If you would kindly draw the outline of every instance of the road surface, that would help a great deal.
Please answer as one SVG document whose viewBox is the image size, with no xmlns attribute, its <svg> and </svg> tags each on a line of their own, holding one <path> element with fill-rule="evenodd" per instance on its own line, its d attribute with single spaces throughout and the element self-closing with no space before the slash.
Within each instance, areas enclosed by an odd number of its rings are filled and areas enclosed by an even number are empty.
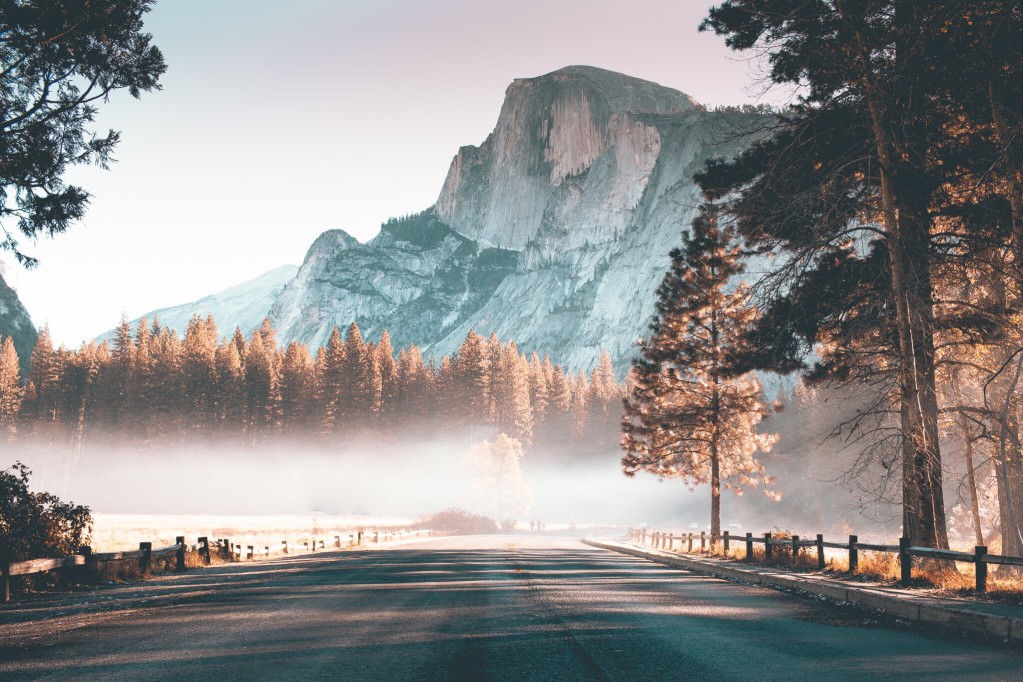
<svg viewBox="0 0 1023 682">
<path fill-rule="evenodd" d="M 865 612 L 831 606 L 769 590 L 702 577 L 584 545 L 575 539 L 520 536 L 443 538 L 387 550 L 334 553 L 215 567 L 130 585 L 30 601 L 0 611 L 0 680 L 515 680 L 716 680 L 1021 679 L 1023 655 L 1000 647 L 871 621 Z"/>
</svg>

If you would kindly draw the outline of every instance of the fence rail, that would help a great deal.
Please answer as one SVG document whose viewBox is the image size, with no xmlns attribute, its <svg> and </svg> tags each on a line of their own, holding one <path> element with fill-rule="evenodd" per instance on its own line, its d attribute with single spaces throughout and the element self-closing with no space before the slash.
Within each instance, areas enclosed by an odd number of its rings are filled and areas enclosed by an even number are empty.
<svg viewBox="0 0 1023 682">
<path fill-rule="evenodd" d="M 327 549 L 327 540 L 309 537 L 292 544 L 283 539 L 279 545 L 258 546 L 247 544 L 236 544 L 228 538 L 217 539 L 212 542 L 206 537 L 199 537 L 194 545 L 186 544 L 184 536 L 177 536 L 175 544 L 154 549 L 151 542 L 140 542 L 138 550 L 97 553 L 93 553 L 88 546 L 82 547 L 79 554 L 61 557 L 35 559 L 9 563 L 0 562 L 0 598 L 5 603 L 10 601 L 11 577 L 32 575 L 52 571 L 67 571 L 81 567 L 86 571 L 93 571 L 98 563 L 126 561 L 136 561 L 143 576 L 147 575 L 153 559 L 163 559 L 174 558 L 176 571 L 186 571 L 185 560 L 187 551 L 198 553 L 204 564 L 209 565 L 212 561 L 211 548 L 228 560 L 243 560 L 291 554 L 296 551 L 314 552 Z M 362 530 L 343 535 L 332 535 L 331 549 L 361 545 L 367 542 L 377 543 L 406 538 L 429 537 L 436 533 L 432 529 L 408 531 L 371 531 L 371 536 Z"/>
<path fill-rule="evenodd" d="M 694 552 L 695 543 L 699 543 L 699 552 L 706 551 L 708 543 L 722 543 L 724 552 L 729 552 L 732 541 L 745 544 L 746 552 L 743 560 L 750 562 L 754 559 L 753 544 L 763 544 L 766 561 L 773 560 L 773 547 L 786 547 L 790 549 L 793 563 L 798 562 L 801 548 L 816 548 L 817 568 L 823 570 L 826 565 L 824 548 L 844 550 L 848 552 L 850 573 L 857 573 L 860 551 L 867 551 L 896 554 L 900 565 L 900 582 L 904 585 L 911 583 L 913 557 L 936 560 L 971 563 L 975 566 L 975 590 L 982 593 L 987 591 L 987 568 L 989 564 L 1023 566 L 1023 557 L 995 555 L 988 554 L 986 546 L 976 546 L 973 553 L 923 547 L 911 546 L 906 538 L 901 538 L 898 545 L 877 544 L 859 542 L 857 535 L 850 535 L 847 542 L 826 541 L 822 534 L 817 534 L 815 539 L 801 539 L 796 534 L 790 538 L 774 538 L 769 531 L 758 536 L 746 532 L 745 536 L 733 535 L 728 531 L 715 535 L 704 532 L 675 534 L 656 531 L 648 533 L 647 529 L 632 529 L 629 536 L 633 541 L 656 548 L 674 551 L 677 539 L 680 552 Z"/>
</svg>

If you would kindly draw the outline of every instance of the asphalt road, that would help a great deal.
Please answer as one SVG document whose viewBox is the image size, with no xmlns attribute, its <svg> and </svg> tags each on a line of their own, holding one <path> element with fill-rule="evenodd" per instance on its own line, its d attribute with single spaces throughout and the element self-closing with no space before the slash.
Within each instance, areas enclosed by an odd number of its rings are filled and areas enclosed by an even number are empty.
<svg viewBox="0 0 1023 682">
<path fill-rule="evenodd" d="M 874 622 L 863 612 L 822 604 L 778 592 L 702 577 L 586 546 L 573 539 L 502 536 L 439 539 L 387 550 L 334 553 L 202 569 L 137 584 L 39 600 L 0 610 L 0 680 L 516 680 L 689 680 L 1022 679 L 1023 655 L 991 645 Z"/>
</svg>

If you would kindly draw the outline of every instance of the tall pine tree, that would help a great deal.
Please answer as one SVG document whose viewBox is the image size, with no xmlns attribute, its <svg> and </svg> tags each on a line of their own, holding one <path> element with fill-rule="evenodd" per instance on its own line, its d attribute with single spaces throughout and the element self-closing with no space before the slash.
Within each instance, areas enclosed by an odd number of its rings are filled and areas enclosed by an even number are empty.
<svg viewBox="0 0 1023 682">
<path fill-rule="evenodd" d="M 757 314 L 750 305 L 748 288 L 741 284 L 732 289 L 733 279 L 742 273 L 739 250 L 719 226 L 711 208 L 696 217 L 682 249 L 672 251 L 672 265 L 658 291 L 657 313 L 650 337 L 641 343 L 641 356 L 634 361 L 625 402 L 622 443 L 624 472 L 630 477 L 643 470 L 664 478 L 680 478 L 691 485 L 710 483 L 711 500 L 711 535 L 721 535 L 721 488 L 723 483 L 741 492 L 741 486 L 765 481 L 764 472 L 754 453 L 768 450 L 776 438 L 756 431 L 766 412 L 759 382 L 750 374 L 735 376 L 736 362 L 746 354 L 745 333 Z"/>
</svg>

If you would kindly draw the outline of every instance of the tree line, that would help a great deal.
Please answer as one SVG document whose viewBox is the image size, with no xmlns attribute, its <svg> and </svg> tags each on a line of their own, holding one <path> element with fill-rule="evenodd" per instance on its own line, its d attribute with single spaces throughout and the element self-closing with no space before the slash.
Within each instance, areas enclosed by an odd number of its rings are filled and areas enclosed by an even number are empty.
<svg viewBox="0 0 1023 682">
<path fill-rule="evenodd" d="M 905 536 L 918 545 L 948 547 L 946 491 L 961 480 L 967 491 L 978 544 L 986 544 L 979 513 L 979 495 L 989 482 L 997 501 L 1001 550 L 1008 554 L 1023 555 L 1023 446 L 1020 433 L 1023 360 L 1023 2 L 1002 0 L 776 2 L 772 0 L 726 0 L 711 9 L 701 28 L 721 35 L 731 49 L 764 55 L 771 81 L 797 91 L 796 103 L 776 114 L 747 149 L 733 159 L 714 159 L 695 177 L 706 203 L 662 288 L 659 318 L 646 345 L 626 423 L 627 471 L 641 469 L 708 480 L 712 463 L 729 444 L 724 429 L 744 419 L 742 447 L 728 456 L 736 476 L 759 473 L 748 452 L 765 405 L 739 402 L 730 413 L 723 401 L 732 381 L 749 381 L 748 371 L 801 372 L 806 383 L 855 392 L 861 397 L 833 432 L 863 452 L 857 468 L 883 472 L 882 479 L 897 484 Z M 725 311 L 729 286 L 719 273 L 733 250 L 769 271 L 743 299 L 746 312 L 712 318 L 699 287 L 707 283 Z M 661 447 L 678 427 L 688 429 L 694 444 Z M 690 341 L 680 346 L 660 331 L 674 323 Z M 705 276 L 686 279 L 686 268 L 702 268 Z M 701 408 L 679 423 L 691 404 Z M 694 346 L 704 354 L 693 364 Z"/>
<path fill-rule="evenodd" d="M 385 435 L 420 429 L 448 430 L 487 427 L 529 444 L 540 437 L 548 443 L 570 446 L 591 442 L 593 430 L 616 431 L 622 390 L 606 352 L 591 373 L 571 373 L 534 352 L 528 357 L 512 343 L 470 332 L 454 355 L 427 359 L 414 344 L 395 353 L 386 330 L 377 343 L 365 341 L 354 322 L 344 336 L 336 326 L 325 345 L 313 354 L 305 344 L 292 342 L 282 348 L 268 319 L 247 339 L 239 329 L 221 339 L 214 318 L 193 317 L 183 336 L 155 322 L 139 321 L 134 330 L 125 319 L 116 330 L 112 342 L 86 342 L 76 350 L 53 346 L 48 329 L 41 330 L 32 352 L 28 377 L 20 380 L 17 354 L 9 338 L 0 345 L 0 426 L 9 438 L 81 446 L 93 438 L 116 436 L 119 443 L 171 443 L 200 438 L 230 437 L 249 443 L 292 436 L 330 441 L 350 435 Z"/>
</svg>

